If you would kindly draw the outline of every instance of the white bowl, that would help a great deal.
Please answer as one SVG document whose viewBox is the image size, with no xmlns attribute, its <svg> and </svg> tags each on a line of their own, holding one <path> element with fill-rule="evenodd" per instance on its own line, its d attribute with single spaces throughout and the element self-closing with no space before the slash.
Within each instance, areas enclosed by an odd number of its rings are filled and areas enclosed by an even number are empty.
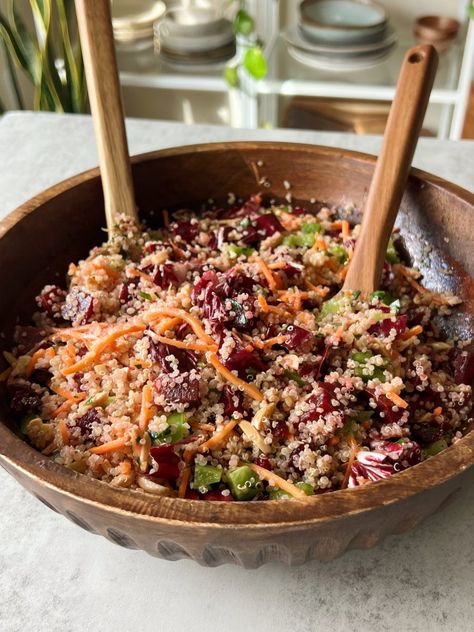
<svg viewBox="0 0 474 632">
<path fill-rule="evenodd" d="M 160 0 L 112 0 L 112 23 L 114 31 L 148 28 L 152 27 L 154 22 L 162 18 L 166 11 L 166 4 Z"/>
<path fill-rule="evenodd" d="M 189 34 L 185 35 L 176 34 L 174 30 L 167 20 L 163 20 L 155 25 L 155 37 L 160 41 L 162 46 L 174 51 L 179 52 L 205 51 L 222 47 L 234 41 L 235 37 L 232 25 L 229 21 L 223 20 L 221 26 L 221 30 L 215 33 L 203 34 L 195 33 L 195 30 L 190 30 Z"/>
</svg>

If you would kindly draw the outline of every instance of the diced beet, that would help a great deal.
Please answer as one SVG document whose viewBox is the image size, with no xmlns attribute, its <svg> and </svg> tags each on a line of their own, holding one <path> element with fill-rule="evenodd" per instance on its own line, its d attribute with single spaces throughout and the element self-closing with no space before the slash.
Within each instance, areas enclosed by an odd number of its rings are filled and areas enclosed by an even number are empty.
<svg viewBox="0 0 474 632">
<path fill-rule="evenodd" d="M 261 455 L 255 460 L 255 464 L 261 467 L 270 471 L 273 469 L 270 461 L 267 456 Z"/>
<path fill-rule="evenodd" d="M 31 326 L 17 326 L 15 330 L 15 341 L 18 347 L 18 352 L 22 355 L 26 354 L 33 349 L 40 348 L 44 345 L 47 346 L 51 346 L 49 342 L 43 341 L 47 334 L 46 330 Z"/>
<path fill-rule="evenodd" d="M 260 236 L 256 226 L 253 224 L 251 224 L 244 229 L 243 230 L 240 239 L 241 242 L 248 246 L 256 246 L 261 240 L 261 236 Z"/>
<path fill-rule="evenodd" d="M 41 311 L 45 312 L 49 317 L 55 320 L 64 320 L 61 313 L 62 307 L 66 298 L 66 292 L 58 286 L 54 285 L 49 285 L 43 289 L 39 296 L 36 297 L 36 301 Z"/>
<path fill-rule="evenodd" d="M 97 408 L 91 408 L 83 415 L 76 420 L 76 425 L 80 430 L 82 436 L 86 438 L 90 438 L 92 430 L 93 424 L 101 424 L 101 418 Z"/>
<path fill-rule="evenodd" d="M 302 270 L 302 266 L 296 265 L 289 263 L 287 263 L 281 271 L 289 278 L 292 278 L 299 274 L 301 274 Z"/>
<path fill-rule="evenodd" d="M 250 277 L 239 272 L 238 273 L 233 267 L 220 277 L 216 285 L 216 292 L 224 298 L 234 298 L 241 294 L 245 293 L 251 295 L 253 294 L 256 282 Z"/>
<path fill-rule="evenodd" d="M 306 210 L 303 208 L 299 206 L 295 206 L 294 208 L 293 206 L 292 213 L 294 215 L 301 215 L 306 214 Z"/>
<path fill-rule="evenodd" d="M 438 423 L 434 420 L 429 422 L 416 423 L 411 426 L 411 432 L 413 436 L 423 444 L 428 444 L 437 441 L 443 437 L 451 428 L 450 423 L 442 422 Z"/>
<path fill-rule="evenodd" d="M 301 350 L 313 338 L 313 334 L 307 330 L 295 325 L 290 325 L 286 327 L 282 333 L 284 334 L 286 338 L 282 345 L 287 351 Z"/>
<path fill-rule="evenodd" d="M 245 217 L 252 218 L 256 217 L 259 211 L 261 203 L 259 198 L 255 196 L 251 196 L 242 206 L 235 205 L 226 211 L 223 216 L 224 218 L 229 219 L 240 217 Z"/>
<path fill-rule="evenodd" d="M 201 400 L 199 382 L 198 380 L 190 380 L 186 374 L 181 374 L 185 377 L 182 382 L 178 383 L 160 378 L 155 381 L 155 387 L 165 398 L 170 404 L 181 404 L 198 405 Z"/>
<path fill-rule="evenodd" d="M 41 396 L 32 389 L 31 385 L 24 383 L 26 384 L 13 384 L 7 387 L 10 398 L 10 407 L 13 412 L 22 415 L 30 413 L 37 413 L 41 407 Z"/>
<path fill-rule="evenodd" d="M 289 429 L 285 421 L 278 421 L 275 426 L 272 430 L 272 433 L 274 437 L 287 439 L 289 435 Z"/>
<path fill-rule="evenodd" d="M 220 402 L 224 404 L 224 415 L 228 417 L 232 416 L 234 412 L 243 413 L 243 396 L 242 392 L 233 388 L 230 384 L 225 384 L 222 389 L 221 393 Z M 237 399 L 237 403 L 235 403 L 234 399 Z"/>
<path fill-rule="evenodd" d="M 174 453 L 172 445 L 153 447 L 150 450 L 150 454 L 158 466 L 158 470 L 150 474 L 151 478 L 177 479 L 180 473 L 179 466 L 180 460 L 179 456 Z"/>
<path fill-rule="evenodd" d="M 148 254 L 156 253 L 165 250 L 167 248 L 165 243 L 156 241 L 152 241 L 154 242 L 148 242 L 145 247 L 145 252 Z"/>
<path fill-rule="evenodd" d="M 94 313 L 94 298 L 90 295 L 74 287 L 70 291 L 67 295 L 64 303 L 61 309 L 61 314 L 64 319 L 79 325 L 87 324 L 92 321 Z"/>
<path fill-rule="evenodd" d="M 249 350 L 243 348 L 233 352 L 230 356 L 223 364 L 231 371 L 237 371 L 238 375 L 241 379 L 246 379 L 248 376 L 248 368 L 258 372 L 265 371 L 266 367 L 264 363 L 256 353 L 248 351 Z"/>
<path fill-rule="evenodd" d="M 179 282 L 174 270 L 174 266 L 170 263 L 166 263 L 155 267 L 153 271 L 152 276 L 153 283 L 162 289 L 166 289 L 173 285 L 178 287 Z"/>
<path fill-rule="evenodd" d="M 401 439 L 397 441 L 374 441 L 371 447 L 377 452 L 385 454 L 388 460 L 393 462 L 395 471 L 400 471 L 421 462 L 422 456 L 420 447 L 418 443 L 412 440 L 405 439 Z"/>
<path fill-rule="evenodd" d="M 311 407 L 301 418 L 302 423 L 307 423 L 315 421 L 321 418 L 323 415 L 341 410 L 341 406 L 339 403 L 335 403 L 334 395 L 335 385 L 324 382 L 319 382 L 317 385 L 317 392 L 310 397 L 309 396 L 308 402 Z"/>
<path fill-rule="evenodd" d="M 149 353 L 153 362 L 158 363 L 163 371 L 167 373 L 171 373 L 175 370 L 173 366 L 173 362 L 167 359 L 169 355 L 176 357 L 179 372 L 188 372 L 197 366 L 197 357 L 194 352 L 186 349 L 182 349 L 156 341 L 149 335 Z"/>
<path fill-rule="evenodd" d="M 233 501 L 233 496 L 229 493 L 225 495 L 219 490 L 211 490 L 200 496 L 201 500 L 212 501 L 222 501 L 226 502 Z"/>
<path fill-rule="evenodd" d="M 257 228 L 259 233 L 264 235 L 265 238 L 269 237 L 278 232 L 284 232 L 284 229 L 277 217 L 272 213 L 268 213 L 259 216 L 256 221 Z"/>
<path fill-rule="evenodd" d="M 373 390 L 366 388 L 365 390 L 375 402 L 378 410 L 384 414 L 383 419 L 384 423 L 390 424 L 399 422 L 403 415 L 404 410 L 398 407 L 398 411 L 394 411 L 395 404 L 383 394 L 376 396 Z"/>
<path fill-rule="evenodd" d="M 393 329 L 396 331 L 396 335 L 398 336 L 403 333 L 406 329 L 408 320 L 407 315 L 400 315 L 396 316 L 394 322 L 391 318 L 382 320 L 375 324 L 370 327 L 369 333 L 374 335 L 388 337 Z"/>
<path fill-rule="evenodd" d="M 458 351 L 454 360 L 454 377 L 456 384 L 466 384 L 474 387 L 474 345 L 470 345 L 462 350 Z"/>
<path fill-rule="evenodd" d="M 190 244 L 196 237 L 199 231 L 199 226 L 198 222 L 186 221 L 181 221 L 171 224 L 171 231 L 174 237 L 179 236 L 186 244 Z"/>
<path fill-rule="evenodd" d="M 138 285 L 139 281 L 139 277 L 132 277 L 134 278 L 127 279 L 120 285 L 119 290 L 119 301 L 123 304 L 127 303 L 130 300 L 131 296 L 130 288 Z"/>
<path fill-rule="evenodd" d="M 188 490 L 186 493 L 185 498 L 191 500 L 200 500 L 200 495 L 198 491 L 197 490 L 193 490 L 189 489 Z"/>
</svg>

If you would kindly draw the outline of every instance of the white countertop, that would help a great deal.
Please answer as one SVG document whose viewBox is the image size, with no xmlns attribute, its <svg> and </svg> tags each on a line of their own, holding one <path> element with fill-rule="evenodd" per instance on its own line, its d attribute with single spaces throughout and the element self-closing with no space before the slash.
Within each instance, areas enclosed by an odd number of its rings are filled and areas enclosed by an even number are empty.
<svg viewBox="0 0 474 632">
<path fill-rule="evenodd" d="M 0 469 L 0 632 L 87 632 L 92 629 L 107 632 L 137 631 L 144 632 L 308 632 L 312 631 L 347 632 L 418 632 L 422 630 L 466 632 L 474 629 L 474 470 L 470 478 L 471 483 L 448 507 L 411 533 L 387 539 L 381 546 L 369 551 L 352 551 L 339 560 L 291 569 L 275 563 L 250 572 L 230 565 L 208 570 L 190 561 L 168 562 L 153 558 L 142 552 L 127 550 L 78 528 L 31 497 L 6 473 Z M 23 113 L 12 113 L 0 119 L 0 218 L 19 204 L 53 183 L 98 164 L 89 117 Z M 376 153 L 380 138 L 340 134 L 286 131 L 245 131 L 209 126 L 190 126 L 131 119 L 127 125 L 131 153 L 195 142 L 244 139 L 291 140 L 351 148 Z M 414 164 L 472 190 L 473 186 L 474 143 L 421 139 Z"/>
</svg>

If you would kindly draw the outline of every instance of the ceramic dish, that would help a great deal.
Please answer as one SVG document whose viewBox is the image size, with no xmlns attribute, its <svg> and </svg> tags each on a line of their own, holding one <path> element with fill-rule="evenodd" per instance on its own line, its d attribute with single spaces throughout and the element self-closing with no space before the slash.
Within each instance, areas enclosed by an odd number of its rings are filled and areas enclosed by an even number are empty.
<svg viewBox="0 0 474 632">
<path fill-rule="evenodd" d="M 387 21 L 386 11 L 382 6 L 371 2 L 361 2 L 350 0 L 304 0 L 300 5 L 300 21 L 301 27 L 307 37 L 317 42 L 336 43 L 358 43 L 382 35 Z"/>
<path fill-rule="evenodd" d="M 155 25 L 155 36 L 161 43 L 162 47 L 177 52 L 201 52 L 216 49 L 233 43 L 235 39 L 232 24 L 226 20 L 222 20 L 222 27 L 220 31 L 216 33 L 203 35 L 195 35 L 189 34 L 185 36 L 173 34 L 169 24 L 166 20 Z"/>
<path fill-rule="evenodd" d="M 316 44 L 305 39 L 301 34 L 298 28 L 294 27 L 284 31 L 283 36 L 287 44 L 308 53 L 331 56 L 337 55 L 351 57 L 354 55 L 367 54 L 374 54 L 394 44 L 398 41 L 398 34 L 390 27 L 388 28 L 383 39 L 375 43 L 369 43 L 345 45 L 340 45 Z"/>
<path fill-rule="evenodd" d="M 292 46 L 288 46 L 288 53 L 294 60 L 307 66 L 319 70 L 341 72 L 364 70 L 376 66 L 387 58 L 396 46 L 393 44 L 378 52 L 366 55 L 352 56 L 333 56 L 317 55 L 297 48 Z"/>
<path fill-rule="evenodd" d="M 467 469 L 474 464 L 474 434 L 473 430 L 440 454 L 383 481 L 299 500 L 224 503 L 149 496 L 143 492 L 117 489 L 60 466 L 25 443 L 13 431 L 14 423 L 0 392 L 0 462 L 30 493 L 80 526 L 128 548 L 144 549 L 153 555 L 172 560 L 189 557 L 208 567 L 230 562 L 251 568 L 275 559 L 294 566 L 312 559 L 329 560 L 352 548 L 370 548 L 387 535 L 406 532 L 440 507 L 465 483 Z M 361 207 L 374 169 L 374 157 L 344 150 L 294 144 L 250 143 L 221 143 L 164 150 L 135 158 L 132 167 L 140 216 L 156 223 L 159 209 L 200 208 L 200 203 L 212 197 L 218 203 L 226 201 L 230 191 L 245 198 L 257 191 L 254 164 L 261 160 L 261 172 L 271 184 L 265 194 L 282 202 L 288 193 L 284 183 L 291 182 L 294 204 L 317 208 L 319 203 Z M 34 295 L 57 274 L 65 275 L 69 262 L 78 260 L 103 239 L 104 209 L 98 168 L 65 181 L 34 198 L 4 219 L 0 226 L 0 269 L 14 272 L 0 277 L 2 348 L 11 349 L 13 328 L 18 319 L 26 323 L 34 309 Z M 454 293 L 464 301 L 459 311 L 438 324 L 447 334 L 470 338 L 474 330 L 474 262 L 471 254 L 474 231 L 474 195 L 436 177 L 414 170 L 410 176 L 397 222 L 410 262 L 421 271 L 426 288 Z"/>
</svg>

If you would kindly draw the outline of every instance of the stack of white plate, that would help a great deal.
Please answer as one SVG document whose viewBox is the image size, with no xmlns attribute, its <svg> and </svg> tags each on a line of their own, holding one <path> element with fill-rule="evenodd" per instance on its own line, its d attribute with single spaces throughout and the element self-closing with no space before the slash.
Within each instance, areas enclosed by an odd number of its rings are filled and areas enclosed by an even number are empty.
<svg viewBox="0 0 474 632">
<path fill-rule="evenodd" d="M 181 6 L 171 8 L 160 21 L 155 24 L 155 48 L 166 62 L 179 65 L 194 66 L 216 65 L 225 62 L 235 55 L 235 36 L 231 22 L 223 17 L 215 6 L 202 4 L 203 5 Z"/>
<path fill-rule="evenodd" d="M 393 50 L 398 39 L 396 32 L 389 24 L 387 13 L 382 6 L 368 0 L 302 0 L 299 9 L 299 21 L 296 27 L 288 29 L 284 35 L 290 55 L 299 62 L 320 70 L 343 71 L 361 70 L 376 65 L 385 59 Z"/>
<path fill-rule="evenodd" d="M 163 17 L 166 10 L 166 6 L 162 0 L 112 0 L 112 22 L 114 37 L 117 42 L 124 43 L 128 43 L 142 41 L 147 41 L 151 44 L 153 40 L 153 26 L 156 21 Z"/>
</svg>

